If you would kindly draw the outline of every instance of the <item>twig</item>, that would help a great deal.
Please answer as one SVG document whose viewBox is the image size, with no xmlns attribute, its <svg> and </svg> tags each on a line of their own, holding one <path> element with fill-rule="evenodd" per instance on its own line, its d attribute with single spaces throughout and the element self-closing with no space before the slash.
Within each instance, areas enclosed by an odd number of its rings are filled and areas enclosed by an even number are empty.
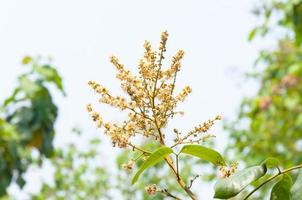
<svg viewBox="0 0 302 200">
<path fill-rule="evenodd" d="M 199 178 L 200 175 L 196 175 L 193 179 L 190 180 L 190 183 L 188 187 L 190 189 L 192 186 L 194 181 L 198 178 Z"/>
<path fill-rule="evenodd" d="M 189 141 L 184 141 L 188 138 L 186 137 L 185 139 L 183 138 L 179 141 L 170 146 L 170 148 L 173 148 L 179 145 L 186 144 L 191 144 L 198 143 L 198 144 L 202 141 L 204 141 L 208 138 L 213 137 L 217 137 L 214 135 L 207 134 L 209 135 L 206 135 L 198 139 Z"/>
<path fill-rule="evenodd" d="M 145 155 L 145 153 L 141 153 L 139 156 L 134 159 L 134 161 L 136 161 L 141 158 L 141 157 Z"/>
<path fill-rule="evenodd" d="M 134 149 L 135 149 L 144 153 L 144 154 L 148 154 L 148 155 L 152 153 L 148 151 L 147 151 L 136 146 L 130 143 L 127 144 Z"/>
<path fill-rule="evenodd" d="M 163 189 L 159 191 L 167 196 L 177 200 L 181 200 L 181 199 L 172 194 L 166 189 Z"/>
</svg>

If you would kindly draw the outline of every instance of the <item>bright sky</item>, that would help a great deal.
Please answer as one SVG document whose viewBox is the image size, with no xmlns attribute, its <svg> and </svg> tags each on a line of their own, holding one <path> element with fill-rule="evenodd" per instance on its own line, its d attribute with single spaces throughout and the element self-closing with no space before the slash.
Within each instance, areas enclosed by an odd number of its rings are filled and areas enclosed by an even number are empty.
<svg viewBox="0 0 302 200">
<path fill-rule="evenodd" d="M 70 130 L 75 125 L 81 127 L 86 135 L 103 134 L 94 128 L 85 110 L 85 104 L 98 101 L 86 84 L 88 80 L 95 80 L 112 89 L 113 93 L 119 93 L 119 84 L 115 81 L 114 68 L 110 65 L 108 57 L 113 54 L 117 55 L 128 68 L 134 70 L 143 51 L 142 45 L 145 39 L 149 40 L 157 47 L 161 31 L 168 30 L 170 35 L 168 42 L 168 55 L 172 56 L 180 47 L 186 51 L 183 68 L 178 80 L 179 87 L 188 84 L 193 88 L 193 93 L 183 105 L 186 115 L 173 121 L 170 127 L 176 126 L 181 129 L 187 130 L 191 127 L 219 113 L 226 118 L 233 118 L 243 95 L 249 95 L 254 88 L 250 86 L 240 86 L 245 82 L 240 77 L 241 73 L 251 68 L 261 44 L 249 44 L 246 39 L 250 29 L 259 23 L 251 13 L 255 0 L 244 1 L 240 0 L 185 0 L 154 0 L 150 1 L 142 0 L 35 0 L 0 0 L 0 53 L 1 57 L 0 90 L 0 101 L 9 95 L 16 82 L 16 76 L 23 71 L 19 61 L 25 55 L 53 56 L 54 62 L 64 79 L 64 83 L 68 96 L 64 98 L 56 93 L 55 99 L 60 108 L 60 114 L 57 124 L 57 134 L 55 144 L 61 146 L 70 141 Z M 220 151 L 226 142 L 226 134 L 218 123 L 212 131 L 217 136 L 216 141 Z M 113 110 L 100 107 L 101 112 L 107 120 L 116 120 L 121 119 L 120 115 Z M 113 165 L 113 160 L 110 155 L 115 155 L 117 150 L 110 147 L 109 142 L 105 139 L 104 148 L 110 148 L 110 153 L 104 155 L 105 165 Z M 211 199 L 213 194 L 212 186 L 199 186 L 204 199 Z M 26 189 L 31 190 L 33 186 L 29 184 Z"/>
</svg>

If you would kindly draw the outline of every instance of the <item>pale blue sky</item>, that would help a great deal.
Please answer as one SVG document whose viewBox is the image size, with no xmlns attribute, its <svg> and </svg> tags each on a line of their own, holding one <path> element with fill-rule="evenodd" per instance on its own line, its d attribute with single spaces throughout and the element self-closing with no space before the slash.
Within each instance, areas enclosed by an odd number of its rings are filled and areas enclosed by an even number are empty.
<svg viewBox="0 0 302 200">
<path fill-rule="evenodd" d="M 186 115 L 173 121 L 170 127 L 176 124 L 178 128 L 187 130 L 194 125 L 218 114 L 228 118 L 234 117 L 240 101 L 244 95 L 249 95 L 255 90 L 254 85 L 243 85 L 244 82 L 240 74 L 250 69 L 259 49 L 263 44 L 259 41 L 252 44 L 247 42 L 247 36 L 251 28 L 260 23 L 250 12 L 257 0 L 154 0 L 150 1 L 142 0 L 41 0 L 0 0 L 0 53 L 1 57 L 0 90 L 0 100 L 7 96 L 15 85 L 16 77 L 22 70 L 19 62 L 24 55 L 39 55 L 54 57 L 54 62 L 64 79 L 64 84 L 68 95 L 65 99 L 56 93 L 55 99 L 60 108 L 60 115 L 56 125 L 58 134 L 55 141 L 56 145 L 61 146 L 72 139 L 69 134 L 71 128 L 77 123 L 87 135 L 102 135 L 101 131 L 96 130 L 85 112 L 85 105 L 89 102 L 96 102 L 97 100 L 87 86 L 87 81 L 92 79 L 100 82 L 117 93 L 119 84 L 115 80 L 114 69 L 107 60 L 111 54 L 116 54 L 128 68 L 134 70 L 143 51 L 142 47 L 143 41 L 147 39 L 157 46 L 161 31 L 168 30 L 170 34 L 168 45 L 168 55 L 172 55 L 180 48 L 184 49 L 186 53 L 183 65 L 183 69 L 178 82 L 179 86 L 192 85 L 193 93 L 183 105 Z M 226 134 L 218 123 L 212 131 L 217 136 L 216 141 L 220 151 L 226 142 Z M 104 113 L 104 117 L 108 120 L 117 120 L 121 118 L 119 114 L 113 110 L 100 107 L 100 111 Z M 199 185 L 203 199 L 211 199 L 213 192 L 211 186 Z M 116 155 L 117 149 L 111 149 L 111 155 L 104 155 L 108 161 L 105 165 L 111 166 L 113 162 L 112 155 Z M 24 189 L 31 191 L 36 180 Z M 110 148 L 109 142 L 105 139 L 103 148 Z M 33 169 L 31 177 L 38 173 Z"/>
</svg>

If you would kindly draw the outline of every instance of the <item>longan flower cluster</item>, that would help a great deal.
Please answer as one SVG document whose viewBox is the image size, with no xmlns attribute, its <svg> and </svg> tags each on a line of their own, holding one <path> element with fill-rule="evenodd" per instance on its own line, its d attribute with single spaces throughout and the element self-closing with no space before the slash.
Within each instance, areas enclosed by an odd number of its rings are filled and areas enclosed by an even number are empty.
<svg viewBox="0 0 302 200">
<path fill-rule="evenodd" d="M 114 97 L 109 94 L 109 90 L 103 87 L 99 84 L 93 81 L 89 81 L 89 83 L 88 83 L 95 92 L 101 95 L 101 97 L 99 100 L 100 103 L 103 103 L 111 105 L 111 106 L 120 108 L 122 110 L 126 109 L 128 107 L 133 105 L 128 104 L 128 103 L 125 98 L 119 96 L 115 97 Z"/>
<path fill-rule="evenodd" d="M 112 95 L 109 90 L 98 83 L 94 81 L 89 81 L 89 85 L 99 96 L 99 102 L 107 104 L 120 110 L 128 112 L 128 119 L 120 124 L 114 123 L 104 122 L 100 114 L 94 111 L 91 105 L 87 105 L 87 109 L 97 126 L 104 129 L 106 134 L 111 138 L 113 145 L 122 148 L 129 146 L 133 148 L 135 147 L 130 140 L 134 136 L 139 135 L 157 140 L 160 144 L 165 145 L 165 134 L 160 130 L 167 125 L 168 120 L 178 114 L 183 114 L 183 111 L 175 111 L 179 102 L 183 102 L 192 91 L 189 86 L 185 86 L 179 94 L 175 95 L 174 92 L 177 74 L 181 68 L 181 61 L 184 56 L 184 51 L 180 50 L 172 57 L 171 65 L 165 68 L 162 65 L 168 37 L 168 32 L 162 32 L 160 43 L 158 50 L 153 49 L 149 41 L 145 41 L 144 46 L 144 54 L 138 64 L 139 74 L 135 75 L 125 68 L 116 56 L 111 56 L 110 61 L 115 67 L 117 71 L 116 77 L 120 80 L 122 89 L 127 95 L 127 97 L 117 96 Z M 175 145 L 189 142 L 195 142 L 191 137 L 196 137 L 199 133 L 207 131 L 219 117 L 217 117 L 213 120 L 210 120 L 196 127 L 185 136 L 181 138 L 178 133 Z M 133 164 L 123 166 L 129 170 Z M 195 141 L 198 143 L 202 140 L 199 136 L 199 141 Z M 210 136 L 203 136 L 205 138 Z"/>
<path fill-rule="evenodd" d="M 157 188 L 156 184 L 151 184 L 153 185 L 150 185 L 146 187 L 145 188 L 146 193 L 151 196 L 152 195 L 153 195 L 157 192 Z"/>
<path fill-rule="evenodd" d="M 179 71 L 181 67 L 181 63 L 180 62 L 184 55 L 184 51 L 183 50 L 179 50 L 175 56 L 173 56 L 172 61 L 171 67 L 165 71 L 163 71 L 163 76 L 167 78 L 168 79 L 172 77 L 174 76 L 172 75 Z"/>
<path fill-rule="evenodd" d="M 128 172 L 131 172 L 133 168 L 133 166 L 135 162 L 135 161 L 131 159 L 127 164 L 123 164 L 122 167 L 124 169 Z"/>
<path fill-rule="evenodd" d="M 96 122 L 97 126 L 100 128 L 101 128 L 103 124 L 103 120 L 99 114 L 99 113 L 93 111 L 93 109 L 91 105 L 92 104 L 88 104 L 87 106 L 87 110 L 91 115 L 92 120 L 95 122 Z"/>
<path fill-rule="evenodd" d="M 192 89 L 188 86 L 187 86 L 176 96 L 176 100 L 179 101 L 184 101 L 187 96 L 192 92 Z"/>
<path fill-rule="evenodd" d="M 183 136 L 181 136 L 181 134 L 178 129 L 174 129 L 174 133 L 176 134 L 175 144 L 171 146 L 174 147 L 180 144 L 190 143 L 193 144 L 195 143 L 198 144 L 201 142 L 205 141 L 207 139 L 215 136 L 211 134 L 206 134 L 206 135 L 203 133 L 207 133 L 209 129 L 213 126 L 215 121 L 220 120 L 223 118 L 219 115 L 217 115 L 214 119 L 210 119 L 207 121 L 200 124 Z"/>
<path fill-rule="evenodd" d="M 222 178 L 226 178 L 230 176 L 235 173 L 238 167 L 238 162 L 235 162 L 233 163 L 229 166 L 221 166 L 220 169 L 220 177 Z"/>
<path fill-rule="evenodd" d="M 214 124 L 214 123 L 216 120 L 220 120 L 223 118 L 219 115 L 218 115 L 213 119 L 211 119 L 195 127 L 194 130 L 191 131 L 187 134 L 189 135 L 193 135 L 195 134 L 207 132 Z"/>
</svg>

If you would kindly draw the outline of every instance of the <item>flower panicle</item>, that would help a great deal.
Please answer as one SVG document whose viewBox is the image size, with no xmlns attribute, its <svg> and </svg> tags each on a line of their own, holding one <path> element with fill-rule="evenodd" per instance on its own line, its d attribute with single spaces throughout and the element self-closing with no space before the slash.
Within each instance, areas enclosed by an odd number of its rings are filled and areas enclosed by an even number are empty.
<svg viewBox="0 0 302 200">
<path fill-rule="evenodd" d="M 92 120 L 96 123 L 98 128 L 104 129 L 106 135 L 110 137 L 114 146 L 124 148 L 128 146 L 132 137 L 139 135 L 150 139 L 154 139 L 161 143 L 165 140 L 165 134 L 161 133 L 160 129 L 164 128 L 168 125 L 168 120 L 178 114 L 183 115 L 183 111 L 176 110 L 178 103 L 183 102 L 192 91 L 191 86 L 186 86 L 175 96 L 174 91 L 176 84 L 176 77 L 177 73 L 181 68 L 181 61 L 185 54 L 183 50 L 179 50 L 172 58 L 170 66 L 165 70 L 162 66 L 162 60 L 165 59 L 164 55 L 168 38 L 168 32 L 164 31 L 161 35 L 159 49 L 154 51 L 149 41 L 144 41 L 144 53 L 142 58 L 139 62 L 138 67 L 139 75 L 134 75 L 128 70 L 126 70 L 124 66 L 116 56 L 111 56 L 110 61 L 117 70 L 116 78 L 120 80 L 122 89 L 127 95 L 126 97 L 122 96 L 113 96 L 108 89 L 95 81 L 89 81 L 88 85 L 100 96 L 99 103 L 103 103 L 119 109 L 119 110 L 128 112 L 128 119 L 120 124 L 104 122 L 99 113 L 95 112 L 90 103 L 87 107 L 87 110 L 91 116 Z M 222 117 L 218 117 L 207 121 L 195 127 L 194 129 L 183 136 L 178 131 L 176 134 L 176 144 L 191 142 L 192 143 L 198 143 L 203 141 L 210 137 L 214 136 L 210 134 L 204 136 L 199 133 L 206 133 L 214 123 Z"/>
<path fill-rule="evenodd" d="M 212 126 L 214 125 L 215 121 L 221 120 L 223 118 L 219 115 L 215 116 L 215 118 L 211 119 L 210 119 L 194 127 L 194 129 L 188 132 L 183 136 L 181 136 L 181 134 L 179 130 L 178 129 L 174 129 L 174 133 L 176 134 L 176 138 L 174 140 L 175 144 L 171 146 L 174 147 L 180 144 L 184 144 L 188 143 L 193 144 L 198 144 L 207 140 L 207 139 L 215 137 L 215 135 L 207 133 Z"/>
<path fill-rule="evenodd" d="M 110 61 L 116 70 L 116 77 L 120 82 L 121 88 L 127 96 L 115 96 L 111 94 L 109 90 L 100 84 L 94 81 L 89 81 L 88 84 L 99 97 L 99 103 L 106 104 L 116 108 L 127 113 L 127 119 L 120 123 L 104 122 L 100 114 L 94 110 L 91 104 L 87 104 L 87 110 L 97 127 L 103 129 L 105 134 L 110 138 L 114 147 L 125 148 L 130 148 L 134 151 L 139 151 L 141 155 L 122 165 L 122 168 L 129 172 L 133 169 L 137 160 L 144 160 L 148 159 L 151 153 L 143 148 L 133 144 L 133 138 L 138 135 L 148 140 L 156 141 L 159 146 L 168 146 L 168 138 L 162 129 L 166 127 L 170 119 L 177 115 L 184 115 L 184 112 L 178 109 L 178 104 L 184 101 L 192 91 L 191 86 L 185 86 L 178 94 L 174 94 L 176 83 L 177 74 L 181 70 L 182 62 L 185 52 L 181 49 L 172 57 L 170 65 L 165 69 L 163 65 L 168 37 L 168 32 L 164 31 L 161 35 L 158 49 L 153 49 L 149 41 L 144 41 L 144 53 L 138 64 L 138 75 L 134 74 L 124 66 L 116 56 L 111 56 Z M 208 133 L 209 129 L 214 125 L 215 121 L 221 120 L 221 116 L 217 115 L 216 117 L 198 125 L 184 135 L 176 127 L 172 133 L 175 137 L 174 144 L 169 147 L 173 148 L 178 145 L 191 144 L 198 144 L 216 136 Z M 148 195 L 153 195 L 157 192 L 161 192 L 171 197 L 177 198 L 169 193 L 167 189 L 159 189 L 153 184 L 146 187 L 145 190 Z M 222 176 L 227 176 L 235 171 L 235 165 L 228 168 L 221 168 Z M 289 87 L 295 84 L 294 79 L 290 77 L 283 81 L 285 86 Z M 175 171 L 173 161 L 166 159 L 170 167 Z M 189 187 L 185 186 L 185 191 L 189 190 L 195 178 Z M 182 183 L 181 178 L 177 175 L 178 180 Z"/>
<path fill-rule="evenodd" d="M 155 184 L 151 184 L 153 185 L 150 185 L 146 187 L 145 188 L 146 193 L 151 196 L 156 194 L 157 190 L 158 192 L 157 185 Z"/>
<path fill-rule="evenodd" d="M 234 162 L 229 166 L 221 166 L 219 170 L 220 172 L 220 177 L 224 179 L 225 178 L 229 177 L 230 176 L 236 172 L 238 167 L 238 162 Z"/>
</svg>

